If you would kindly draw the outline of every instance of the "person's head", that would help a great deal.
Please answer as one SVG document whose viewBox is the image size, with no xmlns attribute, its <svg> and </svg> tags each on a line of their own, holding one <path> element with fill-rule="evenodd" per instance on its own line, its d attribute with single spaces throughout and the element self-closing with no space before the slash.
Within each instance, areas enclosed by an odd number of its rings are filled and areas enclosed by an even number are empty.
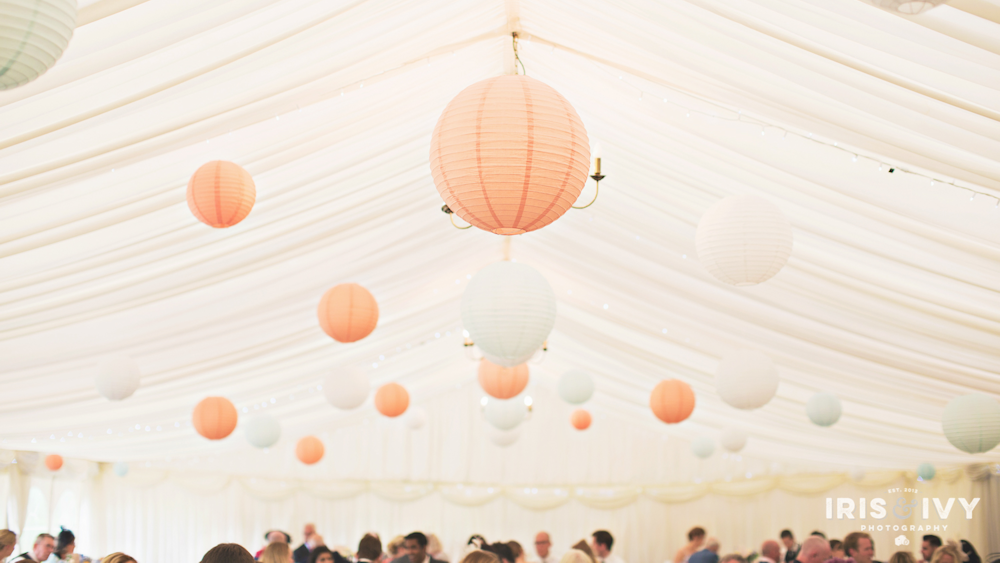
<svg viewBox="0 0 1000 563">
<path fill-rule="evenodd" d="M 396 536 L 387 544 L 386 548 L 389 555 L 395 558 L 405 554 L 405 538 L 402 536 Z"/>
<path fill-rule="evenodd" d="M 741 555 L 737 553 L 731 553 L 733 554 L 728 554 L 720 558 L 719 563 L 746 563 L 746 559 Z"/>
<path fill-rule="evenodd" d="M 845 558 L 843 543 L 839 540 L 833 539 L 828 541 L 831 549 L 831 557 L 841 559 Z"/>
<path fill-rule="evenodd" d="M 598 530 L 592 534 L 592 541 L 591 546 L 598 557 L 603 558 L 607 557 L 610 553 L 612 549 L 614 540 L 611 534 L 604 530 Z"/>
<path fill-rule="evenodd" d="M 593 560 L 590 555 L 578 549 L 571 549 L 564 554 L 558 563 L 592 563 Z"/>
<path fill-rule="evenodd" d="M 791 531 L 787 529 L 781 531 L 780 538 L 782 543 L 786 549 L 792 549 L 795 545 L 795 540 L 793 535 Z"/>
<path fill-rule="evenodd" d="M 847 556 L 854 559 L 856 563 L 871 563 L 874 556 L 874 545 L 871 537 L 868 533 L 862 532 L 853 532 L 844 538 L 844 544 L 845 552 Z"/>
<path fill-rule="evenodd" d="M 960 540 L 961 549 L 968 559 L 968 563 L 981 563 L 982 559 L 973 545 L 969 541 L 962 539 L 964 540 Z"/>
<path fill-rule="evenodd" d="M 910 552 L 906 551 L 900 551 L 893 554 L 890 558 L 888 563 L 916 563 L 914 556 Z"/>
<path fill-rule="evenodd" d="M 267 544 L 269 544 L 277 542 L 288 543 L 288 537 L 284 532 L 276 530 L 270 530 L 265 535 L 265 540 Z"/>
<path fill-rule="evenodd" d="M 304 524 L 303 533 L 303 542 L 309 539 L 312 535 L 316 533 L 315 525 L 311 523 Z"/>
<path fill-rule="evenodd" d="M 494 553 L 500 559 L 501 563 L 514 563 L 515 559 L 512 551 L 506 543 L 500 542 L 495 542 L 497 543 L 482 546 L 482 550 Z"/>
<path fill-rule="evenodd" d="M 45 561 L 55 549 L 55 539 L 51 534 L 43 533 L 37 536 L 32 549 L 32 556 L 38 561 Z"/>
<path fill-rule="evenodd" d="M 132 557 L 121 552 L 116 552 L 107 556 L 101 560 L 101 563 L 137 563 L 137 561 Z M 233 560 L 234 563 L 244 563 L 241 561 L 237 560 Z"/>
<path fill-rule="evenodd" d="M 923 535 L 922 541 L 921 554 L 924 560 L 930 562 L 936 549 L 942 546 L 942 541 L 937 535 Z"/>
<path fill-rule="evenodd" d="M 778 562 L 780 558 L 780 547 L 777 541 L 771 540 L 766 540 L 762 545 L 761 550 L 761 554 L 775 562 Z"/>
<path fill-rule="evenodd" d="M 590 563 L 596 563 L 596 558 L 593 550 L 589 544 L 585 540 L 581 540 L 571 548 L 582 552 L 588 556 Z"/>
<path fill-rule="evenodd" d="M 829 544 L 825 539 L 815 536 L 811 536 L 804 541 L 796 559 L 801 563 L 825 563 L 830 557 L 830 549 Z"/>
<path fill-rule="evenodd" d="M 516 561 L 524 557 L 524 551 L 522 546 L 516 541 L 512 540 L 506 543 L 511 551 L 515 561 Z"/>
<path fill-rule="evenodd" d="M 473 550 L 466 554 L 460 562 L 461 563 L 500 563 L 499 558 L 493 553 L 481 550 Z"/>
<path fill-rule="evenodd" d="M 718 539 L 713 537 L 711 537 L 706 540 L 705 549 L 714 553 L 718 553 L 720 546 Z"/>
<path fill-rule="evenodd" d="M 951 545 L 946 545 L 936 549 L 930 563 L 962 563 L 962 558 L 957 547 Z"/>
<path fill-rule="evenodd" d="M 431 533 L 430 534 L 426 534 L 428 542 L 427 547 L 427 552 L 430 554 L 438 554 L 443 552 L 443 547 L 438 537 L 435 534 Z"/>
<path fill-rule="evenodd" d="M 360 541 L 356 555 L 358 559 L 366 559 L 375 562 L 382 556 L 382 546 L 379 538 L 369 534 L 364 536 Z"/>
<path fill-rule="evenodd" d="M 16 546 L 17 536 L 12 531 L 5 529 L 0 531 L 0 560 L 4 560 L 11 555 Z"/>
<path fill-rule="evenodd" d="M 817 536 L 826 539 L 826 535 L 822 531 L 816 530 L 815 530 L 809 535 L 813 536 Z"/>
<path fill-rule="evenodd" d="M 543 559 L 548 556 L 551 546 L 551 542 L 549 534 L 546 532 L 538 532 L 535 537 L 535 550 L 539 557 Z"/>
<path fill-rule="evenodd" d="M 242 545 L 231 543 L 224 543 L 216 546 L 206 552 L 200 563 L 256 563 L 253 557 Z"/>
<path fill-rule="evenodd" d="M 687 535 L 689 542 L 699 546 L 703 543 L 706 536 L 706 531 L 701 527 L 695 527 L 688 531 Z"/>
<path fill-rule="evenodd" d="M 334 559 L 333 552 L 325 546 L 318 546 L 311 551 L 310 554 L 309 563 L 334 563 Z"/>
<path fill-rule="evenodd" d="M 75 536 L 72 531 L 62 528 L 57 537 L 55 551 L 59 558 L 64 559 L 66 555 L 74 553 L 75 547 Z"/>
<path fill-rule="evenodd" d="M 260 558 L 261 563 L 293 563 L 292 551 L 288 544 L 284 541 L 272 541 L 264 550 Z"/>
<path fill-rule="evenodd" d="M 410 563 L 422 563 L 426 558 L 426 550 L 428 542 L 427 538 L 422 532 L 414 532 L 404 537 L 404 547 L 409 556 Z"/>
</svg>

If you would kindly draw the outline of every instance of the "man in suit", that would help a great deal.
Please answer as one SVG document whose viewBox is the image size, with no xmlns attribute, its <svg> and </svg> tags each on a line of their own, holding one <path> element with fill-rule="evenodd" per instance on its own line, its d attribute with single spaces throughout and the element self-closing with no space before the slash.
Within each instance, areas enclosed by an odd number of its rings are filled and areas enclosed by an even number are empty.
<svg viewBox="0 0 1000 563">
<path fill-rule="evenodd" d="M 46 561 L 55 549 L 55 539 L 51 534 L 43 533 L 38 535 L 34 544 L 32 551 L 21 554 L 15 557 L 12 561 L 33 561 L 42 562 Z"/>
<path fill-rule="evenodd" d="M 761 551 L 761 557 L 757 560 L 763 563 L 777 563 L 781 557 L 780 546 L 775 540 L 767 540 L 762 544 Z"/>
<path fill-rule="evenodd" d="M 863 532 L 852 532 L 846 536 L 843 542 L 845 552 L 847 556 L 853 558 L 856 563 L 880 563 L 874 560 L 874 544 L 870 534 Z"/>
<path fill-rule="evenodd" d="M 780 538 L 786 549 L 784 560 L 785 563 L 792 563 L 796 558 L 801 548 L 801 546 L 795 542 L 794 536 L 790 530 L 786 529 L 781 531 Z"/>
<path fill-rule="evenodd" d="M 357 552 L 357 557 L 358 563 L 379 563 L 382 559 L 383 555 L 381 542 L 379 538 L 371 534 L 366 534 L 361 540 Z"/>
<path fill-rule="evenodd" d="M 614 542 L 614 538 L 608 531 L 602 530 L 598 530 L 593 533 L 591 537 L 591 546 L 598 563 L 624 563 L 621 557 L 611 552 Z"/>
<path fill-rule="evenodd" d="M 308 563 L 311 549 L 308 544 L 310 539 L 316 532 L 314 524 L 309 523 L 305 525 L 303 532 L 303 544 L 294 550 L 293 554 L 294 562 L 297 563 Z"/>
<path fill-rule="evenodd" d="M 719 558 L 718 553 L 720 546 L 719 541 L 713 537 L 706 539 L 705 548 L 691 555 L 689 559 L 689 563 L 719 563 Z"/>
<path fill-rule="evenodd" d="M 436 560 L 432 558 L 427 554 L 426 550 L 428 542 L 427 538 L 422 532 L 414 532 L 404 537 L 404 548 L 408 554 L 395 559 L 392 563 L 445 563 L 442 561 Z"/>
</svg>

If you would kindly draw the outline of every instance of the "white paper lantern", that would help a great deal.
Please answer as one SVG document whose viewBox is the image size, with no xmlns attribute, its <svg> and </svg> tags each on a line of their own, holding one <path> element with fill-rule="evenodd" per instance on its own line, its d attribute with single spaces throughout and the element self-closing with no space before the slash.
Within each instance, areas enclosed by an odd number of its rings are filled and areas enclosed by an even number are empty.
<svg viewBox="0 0 1000 563">
<path fill-rule="evenodd" d="M 748 438 L 747 432 L 738 427 L 730 426 L 723 429 L 720 435 L 720 443 L 724 449 L 734 453 L 741 451 L 746 445 Z"/>
<path fill-rule="evenodd" d="M 555 294 L 547 280 L 534 268 L 521 263 L 502 261 L 487 266 L 474 275 L 464 292 L 461 305 L 462 321 L 471 338 L 490 362 L 506 367 L 513 367 L 528 361 L 547 339 L 554 325 L 556 314 Z"/>
<path fill-rule="evenodd" d="M 838 421 L 842 413 L 841 403 L 838 397 L 831 393 L 821 392 L 815 394 L 807 401 L 806 410 L 808 416 L 813 423 L 819 426 L 826 427 L 830 426 Z"/>
<path fill-rule="evenodd" d="M 61 56 L 68 45 L 76 26 L 77 12 L 77 0 L 0 0 L 0 90 L 15 88 L 32 81 L 50 69 Z"/>
<path fill-rule="evenodd" d="M 595 390 L 593 379 L 589 373 L 580 369 L 573 369 L 561 375 L 558 385 L 558 392 L 560 397 L 566 402 L 573 405 L 579 405 L 584 403 L 591 398 Z"/>
<path fill-rule="evenodd" d="M 129 472 L 129 465 L 125 462 L 119 461 L 114 464 L 113 469 L 114 473 L 119 477 L 125 477 Z"/>
<path fill-rule="evenodd" d="M 510 430 L 501 430 L 489 426 L 488 431 L 489 438 L 492 443 L 500 447 L 506 447 L 512 445 L 518 440 L 521 433 L 521 427 L 516 427 Z"/>
<path fill-rule="evenodd" d="M 928 481 L 933 480 L 936 475 L 936 469 L 932 464 L 928 463 L 921 463 L 917 469 L 917 473 L 918 477 L 924 481 Z"/>
<path fill-rule="evenodd" d="M 942 428 L 946 437 L 956 448 L 969 453 L 980 453 L 990 451 L 1000 443 L 1000 404 L 994 399 L 982 393 L 973 393 L 953 398 L 945 408 L 942 418 Z"/>
<path fill-rule="evenodd" d="M 418 430 L 425 426 L 427 421 L 427 415 L 426 410 L 421 407 L 412 407 L 407 410 L 406 419 L 406 425 L 412 430 Z"/>
<path fill-rule="evenodd" d="M 873 4 L 883 9 L 908 15 L 914 15 L 921 14 L 929 10 L 947 2 L 949 0 L 870 0 Z"/>
<path fill-rule="evenodd" d="M 775 396 L 779 382 L 778 372 L 770 358 L 764 354 L 753 350 L 728 351 L 721 360 L 716 373 L 715 385 L 717 393 L 728 404 L 736 408 L 748 410 L 762 407 Z"/>
<path fill-rule="evenodd" d="M 765 199 L 750 195 L 738 195 L 725 198 L 714 205 L 702 217 L 697 228 L 696 248 L 700 263 L 719 281 L 738 286 L 745 286 L 759 284 L 773 277 L 786 263 L 792 252 L 793 237 L 790 223 L 777 206 Z"/>
<path fill-rule="evenodd" d="M 714 453 L 715 447 L 715 443 L 711 438 L 705 437 L 700 437 L 692 440 L 691 447 L 692 453 L 699 458 L 704 459 L 708 458 Z"/>
<path fill-rule="evenodd" d="M 117 401 L 130 397 L 139 388 L 141 376 L 139 368 L 135 361 L 127 356 L 108 356 L 99 361 L 95 382 L 99 393 L 107 399 Z"/>
<path fill-rule="evenodd" d="M 370 394 L 370 384 L 368 375 L 365 371 L 355 368 L 342 368 L 335 371 L 326 377 L 323 384 L 323 393 L 329 403 L 336 408 L 346 410 L 354 409 L 364 404 Z"/>
<path fill-rule="evenodd" d="M 249 443 L 257 448 L 268 448 L 277 443 L 280 438 L 281 432 L 281 427 L 278 421 L 274 418 L 268 415 L 259 415 L 251 418 L 246 424 L 244 430 L 245 435 Z"/>
<path fill-rule="evenodd" d="M 485 416 L 488 422 L 495 428 L 502 430 L 510 430 L 518 426 L 525 418 L 527 414 L 527 408 L 523 400 L 519 398 L 507 400 L 502 400 L 490 398 L 486 405 L 485 412 Z"/>
</svg>

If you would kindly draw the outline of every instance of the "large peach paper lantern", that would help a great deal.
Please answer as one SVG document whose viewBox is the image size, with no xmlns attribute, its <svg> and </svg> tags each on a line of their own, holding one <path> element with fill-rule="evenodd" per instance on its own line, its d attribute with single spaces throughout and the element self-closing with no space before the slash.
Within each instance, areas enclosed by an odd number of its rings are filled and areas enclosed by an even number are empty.
<svg viewBox="0 0 1000 563">
<path fill-rule="evenodd" d="M 375 329 L 379 316 L 378 305 L 371 293 L 363 287 L 355 283 L 347 283 L 335 286 L 326 292 L 321 299 L 317 312 L 320 326 L 327 335 L 339 342 L 350 343 L 363 339 Z"/>
<path fill-rule="evenodd" d="M 236 429 L 238 416 L 236 408 L 230 401 L 222 397 L 207 397 L 197 404 L 193 413 L 192 422 L 195 429 L 202 436 L 210 440 L 220 440 L 230 435 Z"/>
<path fill-rule="evenodd" d="M 587 132 L 575 109 L 554 89 L 535 79 L 520 75 L 507 75 L 488 79 L 471 85 L 456 96 L 447 106 L 438 121 L 431 140 L 430 161 L 432 175 L 439 194 L 450 209 L 462 219 L 481 229 L 501 235 L 516 235 L 542 228 L 562 216 L 575 202 L 583 189 L 588 176 L 590 152 Z"/>
<path fill-rule="evenodd" d="M 375 405 L 378 411 L 385 416 L 392 418 L 400 416 L 406 411 L 409 405 L 409 395 L 406 389 L 402 386 L 396 383 L 391 382 L 380 387 L 375 396 Z"/>
<path fill-rule="evenodd" d="M 63 459 L 60 455 L 56 454 L 51 454 L 45 457 L 45 464 L 47 468 L 51 471 L 58 471 L 63 465 Z"/>
<path fill-rule="evenodd" d="M 738 195 L 725 198 L 714 205 L 703 215 L 698 225 L 696 235 L 696 249 L 699 260 L 709 273 L 720 281 L 737 286 L 755 285 L 766 281 L 778 273 L 789 259 L 793 246 L 793 236 L 791 224 L 778 207 L 766 199 L 751 195 Z"/>
<path fill-rule="evenodd" d="M 226 228 L 238 224 L 250 213 L 255 201 L 256 194 L 254 181 L 249 173 L 237 164 L 226 161 L 211 161 L 201 166 L 190 178 L 187 191 L 187 201 L 192 214 L 200 221 L 214 228 Z"/>
<path fill-rule="evenodd" d="M 571 415 L 571 423 L 574 428 L 581 431 L 589 428 L 592 422 L 592 418 L 589 412 L 583 409 L 576 409 Z"/>
<path fill-rule="evenodd" d="M 0 69 L 0 90 L 16 88 L 34 80 L 51 68 L 65 51 L 76 28 L 77 14 L 77 0 L 0 0 Z"/>
<path fill-rule="evenodd" d="M 478 381 L 485 392 L 489 395 L 498 399 L 507 399 L 515 397 L 525 389 L 529 380 L 529 369 L 526 363 L 513 367 L 507 367 L 499 366 L 484 358 L 480 362 L 478 370 Z"/>
<path fill-rule="evenodd" d="M 304 464 L 311 465 L 320 461 L 323 457 L 325 452 L 325 448 L 321 440 L 313 436 L 307 436 L 300 439 L 296 445 L 295 453 L 297 458 Z"/>
<path fill-rule="evenodd" d="M 690 386 L 685 382 L 675 379 L 660 381 L 650 395 L 650 408 L 659 419 L 666 423 L 678 423 L 688 418 L 691 414 L 695 406 L 695 396 Z"/>
</svg>

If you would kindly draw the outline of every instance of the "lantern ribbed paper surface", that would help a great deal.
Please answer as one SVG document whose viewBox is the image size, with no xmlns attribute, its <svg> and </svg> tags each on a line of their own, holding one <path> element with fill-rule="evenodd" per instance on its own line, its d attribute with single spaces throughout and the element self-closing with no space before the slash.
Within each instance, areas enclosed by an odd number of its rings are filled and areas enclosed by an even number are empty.
<svg viewBox="0 0 1000 563">
<path fill-rule="evenodd" d="M 982 393 L 973 393 L 953 398 L 945 408 L 942 418 L 942 428 L 946 437 L 956 448 L 969 453 L 980 453 L 990 451 L 1000 443 L 1000 403 L 991 397 Z"/>
<path fill-rule="evenodd" d="M 280 438 L 281 432 L 281 427 L 279 422 L 274 418 L 268 415 L 257 415 L 250 419 L 246 424 L 244 431 L 246 437 L 249 443 L 257 448 L 268 448 L 277 443 Z"/>
<path fill-rule="evenodd" d="M 314 436 L 305 436 L 298 441 L 295 451 L 297 458 L 303 463 L 309 465 L 315 464 L 321 460 L 325 453 L 325 448 L 321 440 Z"/>
<path fill-rule="evenodd" d="M 830 426 L 837 422 L 841 416 L 842 410 L 841 404 L 839 398 L 835 395 L 831 393 L 822 392 L 812 395 L 806 405 L 807 415 L 814 424 L 824 427 Z"/>
<path fill-rule="evenodd" d="M 495 364 L 512 368 L 529 360 L 542 345 L 554 326 L 556 314 L 555 294 L 548 282 L 536 269 L 521 263 L 504 261 L 488 265 L 475 274 L 464 291 L 461 304 L 462 321 L 471 338 L 482 351 L 485 357 Z"/>
<path fill-rule="evenodd" d="M 407 409 L 409 405 L 409 395 L 406 389 L 402 386 L 396 383 L 391 382 L 380 387 L 375 396 L 375 405 L 378 411 L 385 416 L 392 418 L 402 415 Z"/>
<path fill-rule="evenodd" d="M 141 377 L 139 367 L 133 359 L 127 356 L 109 356 L 101 359 L 98 365 L 95 381 L 99 393 L 107 399 L 115 401 L 122 400 L 131 396 L 139 388 Z"/>
<path fill-rule="evenodd" d="M 195 429 L 202 436 L 210 440 L 220 440 L 230 435 L 236 427 L 238 416 L 235 406 L 227 399 L 220 397 L 207 397 L 197 404 L 193 413 L 192 422 Z"/>
<path fill-rule="evenodd" d="M 540 229 L 562 216 L 577 200 L 588 178 L 590 153 L 588 136 L 581 120 L 570 103 L 552 88 L 537 80 L 523 75 L 507 75 L 488 79 L 469 86 L 450 102 L 438 120 L 431 141 L 430 162 L 432 175 L 439 194 L 451 210 L 464 220 L 481 229 L 503 235 L 513 235 Z"/>
<path fill-rule="evenodd" d="M 47 468 L 51 471 L 58 471 L 63 465 L 63 459 L 60 455 L 56 454 L 51 454 L 45 457 L 45 464 Z"/>
<path fill-rule="evenodd" d="M 560 396 L 565 402 L 575 405 L 583 404 L 591 398 L 595 390 L 593 379 L 588 372 L 578 369 L 573 369 L 563 374 L 559 380 L 557 389 Z"/>
<path fill-rule="evenodd" d="M 731 452 L 739 452 L 745 447 L 748 439 L 747 433 L 739 427 L 733 426 L 728 426 L 722 430 L 719 441 L 723 448 Z"/>
<path fill-rule="evenodd" d="M 478 370 L 478 381 L 485 392 L 492 397 L 500 399 L 508 399 L 516 396 L 524 390 L 529 381 L 529 369 L 526 363 L 513 367 L 507 367 L 499 366 L 483 358 L 480 362 Z"/>
<path fill-rule="evenodd" d="M 696 236 L 696 248 L 699 260 L 709 273 L 720 281 L 737 286 L 745 286 L 759 284 L 773 277 L 786 263 L 792 252 L 793 237 L 790 223 L 777 206 L 765 199 L 750 195 L 729 196 L 718 202 L 703 215 L 698 226 Z"/>
<path fill-rule="evenodd" d="M 320 325 L 326 334 L 339 342 L 348 343 L 363 339 L 375 329 L 379 316 L 379 309 L 376 300 L 368 290 L 356 283 L 338 284 L 326 292 L 321 299 L 317 312 Z"/>
<path fill-rule="evenodd" d="M 330 404 L 338 409 L 349 410 L 361 406 L 367 399 L 370 393 L 370 384 L 368 375 L 365 371 L 355 368 L 343 368 L 336 370 L 325 378 L 323 384 L 323 392 L 325 397 Z"/>
<path fill-rule="evenodd" d="M 660 381 L 650 394 L 650 408 L 659 419 L 667 423 L 678 423 L 688 418 L 691 414 L 695 406 L 695 396 L 690 386 L 685 382 L 675 379 Z"/>
<path fill-rule="evenodd" d="M 0 90 L 15 88 L 31 82 L 51 68 L 65 51 L 75 30 L 77 17 L 77 0 L 0 0 Z"/>
<path fill-rule="evenodd" d="M 761 407 L 768 403 L 775 395 L 779 384 L 778 372 L 770 358 L 765 354 L 751 350 L 739 350 L 726 353 L 721 360 L 716 372 L 715 385 L 717 393 L 724 402 L 736 408 L 749 410 Z"/>
<path fill-rule="evenodd" d="M 237 224 L 247 217 L 254 205 L 256 194 L 254 181 L 249 173 L 237 164 L 226 161 L 211 161 L 201 166 L 190 178 L 187 193 L 187 201 L 192 214 L 200 221 L 214 228 L 226 228 Z"/>
<path fill-rule="evenodd" d="M 692 453 L 699 458 L 705 459 L 711 456 L 715 450 L 715 443 L 711 438 L 705 437 L 700 437 L 692 440 L 691 447 Z"/>
<path fill-rule="evenodd" d="M 592 418 L 589 412 L 583 409 L 576 409 L 571 416 L 571 423 L 574 428 L 581 431 L 589 428 L 592 422 Z"/>
<path fill-rule="evenodd" d="M 883 9 L 909 15 L 915 15 L 923 13 L 935 7 L 945 3 L 949 0 L 871 0 L 873 4 Z"/>
</svg>

